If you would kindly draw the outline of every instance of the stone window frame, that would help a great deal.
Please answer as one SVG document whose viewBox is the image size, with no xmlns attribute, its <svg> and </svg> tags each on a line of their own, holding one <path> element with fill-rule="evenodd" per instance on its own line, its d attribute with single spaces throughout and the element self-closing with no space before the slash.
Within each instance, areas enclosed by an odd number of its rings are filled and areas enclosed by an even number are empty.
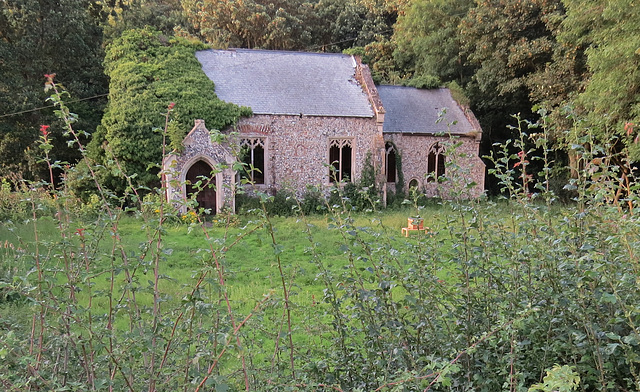
<svg viewBox="0 0 640 392">
<path fill-rule="evenodd" d="M 255 183 L 252 185 L 259 186 L 267 186 L 270 184 L 269 179 L 269 175 L 270 171 L 268 163 L 269 161 L 268 146 L 269 138 L 263 135 L 258 135 L 244 134 L 239 137 L 239 147 L 241 148 L 248 147 L 252 155 L 255 147 L 260 145 L 263 149 L 263 168 L 262 172 L 263 182 L 261 183 Z M 251 179 L 252 183 L 254 179 L 253 174 L 255 173 L 251 172 Z M 253 163 L 253 156 L 252 161 Z"/>
<path fill-rule="evenodd" d="M 446 147 L 439 142 L 434 142 L 427 151 L 426 174 L 426 182 L 428 183 L 439 182 L 441 178 L 445 175 L 446 171 Z"/>
<path fill-rule="evenodd" d="M 328 140 L 327 152 L 328 156 L 329 172 L 328 180 L 329 184 L 333 184 L 341 182 L 345 179 L 342 178 L 342 148 L 348 145 L 351 149 L 351 167 L 349 179 L 349 182 L 353 182 L 355 174 L 355 159 L 356 155 L 355 146 L 355 137 L 333 137 Z M 331 160 L 331 148 L 335 146 L 340 149 L 340 157 L 339 166 L 337 170 L 339 177 L 336 182 L 334 181 L 335 177 L 334 172 L 330 167 L 333 166 L 333 162 Z"/>
</svg>

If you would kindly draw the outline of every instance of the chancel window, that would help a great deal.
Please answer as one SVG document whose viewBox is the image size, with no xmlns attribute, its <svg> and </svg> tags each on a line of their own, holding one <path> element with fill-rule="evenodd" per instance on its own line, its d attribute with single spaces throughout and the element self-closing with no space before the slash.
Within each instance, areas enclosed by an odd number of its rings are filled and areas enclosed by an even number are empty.
<svg viewBox="0 0 640 392">
<path fill-rule="evenodd" d="M 352 139 L 331 139 L 329 147 L 329 162 L 332 167 L 330 174 L 330 182 L 351 181 L 353 177 L 352 168 L 353 150 Z"/>
<path fill-rule="evenodd" d="M 255 184 L 265 184 L 265 142 L 264 138 L 244 138 L 241 142 L 241 161 L 245 164 L 243 177 Z"/>
<path fill-rule="evenodd" d="M 434 143 L 429 150 L 428 154 L 427 163 L 427 182 L 434 182 L 440 178 L 445 175 L 445 162 L 446 164 L 445 148 L 438 143 Z"/>
<path fill-rule="evenodd" d="M 395 146 L 391 143 L 387 142 L 385 143 L 386 159 L 386 170 L 387 182 L 392 183 L 396 182 L 397 175 L 396 156 L 397 158 Z"/>
</svg>

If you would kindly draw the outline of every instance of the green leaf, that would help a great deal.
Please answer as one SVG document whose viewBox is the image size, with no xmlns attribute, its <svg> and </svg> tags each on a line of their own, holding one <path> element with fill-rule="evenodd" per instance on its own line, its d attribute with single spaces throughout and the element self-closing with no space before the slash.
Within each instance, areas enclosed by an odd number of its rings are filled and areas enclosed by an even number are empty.
<svg viewBox="0 0 640 392">
<path fill-rule="evenodd" d="M 229 390 L 229 386 L 225 383 L 218 383 L 217 385 L 216 383 L 215 390 L 217 392 L 226 392 Z"/>
<path fill-rule="evenodd" d="M 602 301 L 606 303 L 615 304 L 617 301 L 617 299 L 615 295 L 607 293 L 603 293 L 601 299 L 602 297 Z"/>
</svg>

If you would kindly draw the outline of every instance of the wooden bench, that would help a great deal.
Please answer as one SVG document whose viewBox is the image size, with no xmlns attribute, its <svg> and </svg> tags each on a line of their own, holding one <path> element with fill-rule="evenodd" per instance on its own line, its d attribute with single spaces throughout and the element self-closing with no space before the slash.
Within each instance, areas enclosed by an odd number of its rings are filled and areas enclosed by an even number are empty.
<svg viewBox="0 0 640 392">
<path fill-rule="evenodd" d="M 417 231 L 419 232 L 424 231 L 426 235 L 429 231 L 429 229 L 427 226 L 426 230 L 424 226 L 424 221 L 421 219 L 412 218 L 408 218 L 408 223 L 407 227 L 402 228 L 401 232 L 406 237 L 408 237 L 410 232 L 413 231 Z"/>
</svg>

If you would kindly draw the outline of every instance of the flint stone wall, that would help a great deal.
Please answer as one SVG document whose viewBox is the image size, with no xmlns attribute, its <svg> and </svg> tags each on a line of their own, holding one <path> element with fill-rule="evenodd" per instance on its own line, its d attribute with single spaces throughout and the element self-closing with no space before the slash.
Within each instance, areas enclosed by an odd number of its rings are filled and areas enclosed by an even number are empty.
<svg viewBox="0 0 640 392">
<path fill-rule="evenodd" d="M 238 146 L 241 138 L 263 138 L 265 142 L 265 184 L 255 185 L 256 189 L 271 192 L 284 188 L 294 191 L 299 197 L 307 192 L 308 186 L 315 186 L 326 190 L 332 185 L 329 181 L 329 152 L 331 139 L 350 139 L 352 143 L 352 161 L 354 181 L 359 181 L 368 152 L 378 175 L 377 180 L 381 190 L 385 184 L 388 191 L 393 191 L 394 187 L 384 183 L 386 176 L 383 169 L 385 149 L 385 142 L 392 142 L 401 156 L 406 192 L 411 181 L 416 179 L 420 190 L 430 197 L 450 198 L 457 195 L 469 198 L 478 197 L 483 193 L 485 165 L 478 156 L 480 135 L 463 135 L 454 137 L 423 134 L 395 133 L 382 135 L 380 124 L 373 118 L 256 115 L 250 118 L 241 119 L 235 129 L 226 131 L 229 137 L 228 142 Z M 180 206 L 181 211 L 185 211 L 186 188 L 185 184 L 186 174 L 193 164 L 200 160 L 209 164 L 215 170 L 216 198 L 216 214 L 224 208 L 235 209 L 236 173 L 233 169 L 235 158 L 230 147 L 214 141 L 203 120 L 196 120 L 196 125 L 184 140 L 184 150 L 180 153 L 171 153 L 163 162 L 163 180 L 166 186 L 167 198 Z M 447 164 L 445 175 L 449 180 L 440 183 L 426 181 L 428 152 L 435 143 L 445 146 L 460 144 L 446 156 Z M 463 190 L 466 184 L 476 182 L 473 188 Z"/>
<path fill-rule="evenodd" d="M 167 199 L 174 202 L 181 212 L 186 212 L 186 174 L 193 164 L 201 160 L 210 165 L 215 173 L 216 205 L 217 214 L 225 208 L 235 211 L 235 173 L 233 169 L 234 157 L 229 148 L 219 143 L 212 141 L 212 135 L 207 129 L 203 120 L 196 120 L 194 128 L 183 140 L 184 150 L 180 153 L 174 152 L 168 155 L 163 162 L 163 181 L 165 185 Z"/>
<path fill-rule="evenodd" d="M 308 186 L 315 186 L 321 189 L 330 186 L 329 152 L 331 139 L 352 139 L 352 170 L 354 174 L 353 181 L 358 181 L 365 163 L 367 153 L 371 153 L 372 164 L 377 168 L 381 168 L 384 149 L 384 143 L 381 130 L 374 118 L 333 117 L 270 115 L 255 115 L 250 118 L 241 119 L 235 129 L 239 138 L 261 137 L 266 139 L 265 152 L 265 184 L 255 187 L 270 190 L 287 188 L 299 195 L 305 194 Z"/>
<path fill-rule="evenodd" d="M 396 133 L 384 135 L 385 142 L 393 142 L 401 157 L 405 188 L 408 192 L 409 184 L 412 180 L 418 181 L 418 188 L 430 197 L 452 198 L 459 191 L 462 198 L 474 198 L 480 196 L 484 190 L 485 165 L 479 157 L 480 134 L 463 135 L 451 137 L 420 134 Z M 447 165 L 445 171 L 445 176 L 449 180 L 442 182 L 426 182 L 428 153 L 430 149 L 436 142 L 448 149 L 455 144 L 461 144 L 451 149 L 451 153 L 446 156 Z M 473 182 L 477 185 L 470 189 L 462 190 L 466 185 Z M 387 187 L 391 192 L 393 187 Z"/>
</svg>

